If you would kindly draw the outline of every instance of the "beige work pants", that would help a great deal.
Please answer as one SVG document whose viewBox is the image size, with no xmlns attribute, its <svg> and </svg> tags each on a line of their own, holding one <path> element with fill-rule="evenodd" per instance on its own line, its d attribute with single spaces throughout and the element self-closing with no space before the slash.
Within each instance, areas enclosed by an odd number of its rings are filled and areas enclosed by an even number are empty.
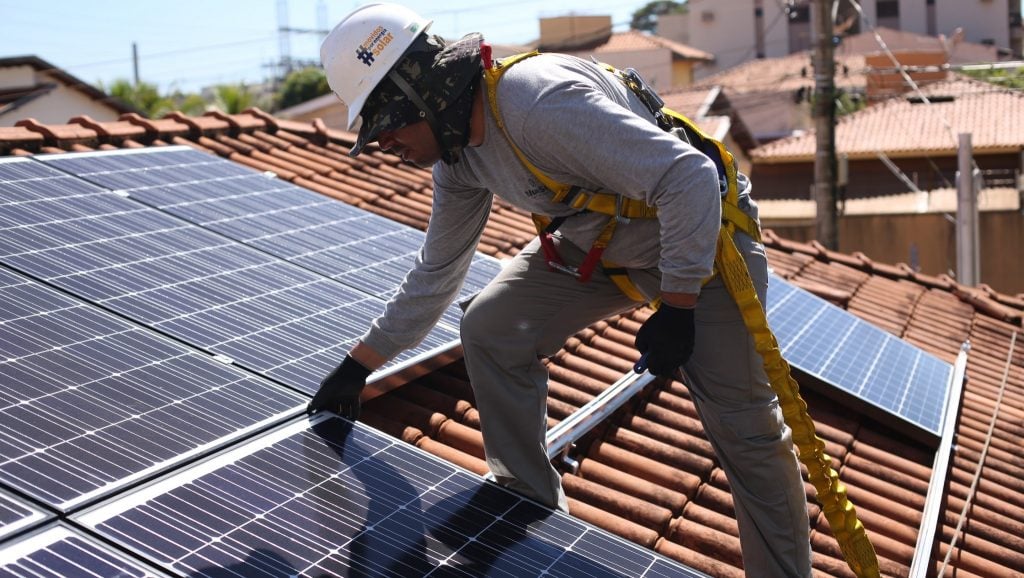
<svg viewBox="0 0 1024 578">
<path fill-rule="evenodd" d="M 571 335 L 595 322 L 636 306 L 606 277 L 597 271 L 589 282 L 581 283 L 567 274 L 550 270 L 535 239 L 466 308 L 461 330 L 466 363 L 479 410 L 487 462 L 498 483 L 552 507 L 568 510 L 559 475 L 546 456 L 547 371 L 540 360 L 557 352 Z M 688 384 L 707 435 L 732 488 L 745 568 L 751 577 L 810 577 L 809 531 L 804 487 L 790 432 L 738 310 L 718 278 L 703 287 L 695 314 L 696 336 L 693 356 L 685 367 Z M 737 233 L 737 243 L 744 255 L 763 304 L 767 287 L 767 266 L 762 246 Z M 657 295 L 658 275 L 639 271 L 630 274 L 645 293 Z M 568 263 L 581 263 L 584 252 L 564 242 L 559 244 L 559 252 Z"/>
</svg>

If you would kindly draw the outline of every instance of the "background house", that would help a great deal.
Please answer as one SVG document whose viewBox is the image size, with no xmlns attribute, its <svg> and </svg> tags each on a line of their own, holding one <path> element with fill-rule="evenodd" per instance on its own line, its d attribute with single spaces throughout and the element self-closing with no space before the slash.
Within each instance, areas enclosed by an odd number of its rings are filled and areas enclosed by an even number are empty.
<svg viewBox="0 0 1024 578">
<path fill-rule="evenodd" d="M 541 19 L 540 25 L 541 35 L 536 47 L 543 52 L 558 52 L 571 54 L 587 59 L 593 58 L 620 69 L 633 68 L 656 90 L 663 91 L 685 87 L 693 84 L 697 69 L 715 60 L 713 55 L 678 42 L 634 30 L 613 34 L 611 16 L 568 16 Z"/>
<path fill-rule="evenodd" d="M 699 75 L 709 75 L 752 60 L 783 56 L 812 48 L 814 40 L 811 14 L 814 4 L 808 0 L 784 3 L 761 0 L 690 0 L 688 14 L 668 16 L 664 28 L 659 24 L 658 33 L 716 55 L 715 63 L 697 71 Z M 837 33 L 855 34 L 869 31 L 872 27 L 885 28 L 934 37 L 942 36 L 990 46 L 1003 58 L 1018 57 L 1022 54 L 1022 36 L 1020 4 L 1010 0 L 865 0 L 860 2 L 866 23 L 849 2 L 840 0 L 838 4 Z"/>
<path fill-rule="evenodd" d="M 883 28 L 878 28 L 875 33 L 862 33 L 844 37 L 835 49 L 836 74 L 834 80 L 836 88 L 843 95 L 840 100 L 845 106 L 856 107 L 862 104 L 873 104 L 905 92 L 911 88 L 905 80 L 904 72 L 919 86 L 945 79 L 950 65 L 997 61 L 1000 57 L 994 47 Z M 813 128 L 810 102 L 815 87 L 813 52 L 805 50 L 791 54 L 748 61 L 699 80 L 696 85 L 701 87 L 718 86 L 728 94 L 730 101 L 757 139 L 763 143 Z M 879 38 L 904 69 L 900 70 L 882 50 Z"/>
<path fill-rule="evenodd" d="M 980 172 L 980 245 L 982 280 L 1008 291 L 1024 289 L 1024 267 L 1020 259 L 1006 259 L 1005 249 L 1024 244 L 1024 214 L 1020 211 L 1022 159 L 1024 148 L 1024 93 L 960 78 L 923 87 L 923 99 L 913 92 L 843 117 L 836 127 L 836 151 L 845 157 L 848 177 L 842 193 L 852 211 L 843 213 L 839 229 L 840 249 L 850 252 L 861 251 L 885 260 L 913 262 L 921 270 L 935 275 L 955 270 L 955 230 L 949 216 L 957 207 L 936 200 L 956 188 L 958 134 L 972 134 L 973 160 Z M 752 176 L 759 199 L 810 199 L 815 149 L 814 133 L 774 141 L 752 151 Z M 794 222 L 784 202 L 770 208 L 773 202 L 766 202 L 766 218 L 777 226 Z M 909 206 L 884 196 L 912 193 L 913 203 Z M 791 238 L 810 238 L 806 227 L 801 234 L 798 227 L 785 230 Z"/>
<path fill-rule="evenodd" d="M 100 90 L 42 59 L 34 56 L 0 57 L 0 126 L 13 126 L 19 119 L 34 118 L 44 123 L 58 123 L 78 114 L 86 114 L 100 121 L 116 120 L 122 113 L 135 112 L 133 108 L 111 97 Z"/>
</svg>

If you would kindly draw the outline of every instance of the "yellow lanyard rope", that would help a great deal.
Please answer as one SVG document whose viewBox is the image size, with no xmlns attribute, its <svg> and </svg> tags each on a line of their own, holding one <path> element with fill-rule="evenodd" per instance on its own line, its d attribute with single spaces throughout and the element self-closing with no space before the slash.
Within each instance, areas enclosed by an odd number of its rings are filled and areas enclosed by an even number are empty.
<svg viewBox="0 0 1024 578">
<path fill-rule="evenodd" d="M 816 434 L 814 424 L 799 393 L 799 385 L 792 377 L 789 365 L 782 356 L 776 338 L 769 329 L 766 315 L 759 300 L 744 260 L 734 242 L 732 227 L 726 224 L 721 228 L 715 263 L 724 284 L 740 310 L 748 330 L 754 339 L 757 352 L 761 355 L 772 387 L 780 401 L 785 421 L 793 433 L 793 440 L 799 451 L 799 459 L 808 469 L 809 479 L 814 486 L 826 517 L 848 565 L 859 578 L 873 578 L 881 576 L 875 552 L 862 524 L 857 517 L 854 505 L 848 500 L 845 486 L 839 479 L 838 473 L 831 467 L 831 458 L 824 452 L 825 444 Z"/>
</svg>

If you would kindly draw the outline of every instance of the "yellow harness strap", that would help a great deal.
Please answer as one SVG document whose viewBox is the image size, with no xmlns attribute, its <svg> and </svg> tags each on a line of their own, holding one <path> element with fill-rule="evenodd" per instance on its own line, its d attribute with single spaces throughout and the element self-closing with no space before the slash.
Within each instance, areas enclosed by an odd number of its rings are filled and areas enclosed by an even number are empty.
<svg viewBox="0 0 1024 578">
<path fill-rule="evenodd" d="M 735 230 L 742 231 L 757 241 L 761 239 L 759 225 L 738 207 L 737 177 L 734 159 L 723 144 L 705 134 L 686 117 L 664 107 L 661 112 L 683 124 L 693 133 L 716 148 L 721 162 L 719 169 L 724 171 L 728 187 L 722 202 L 722 219 L 715 259 L 715 270 L 741 312 L 745 325 L 755 341 L 755 348 L 761 356 L 772 387 L 779 399 L 786 424 L 790 427 L 800 460 L 806 467 L 832 531 L 851 570 L 860 578 L 879 578 L 880 570 L 875 551 L 836 472 L 831 466 L 831 459 L 824 451 L 825 444 L 816 434 L 814 424 L 799 393 L 799 388 L 771 330 L 745 262 L 734 241 Z M 498 81 L 505 70 L 515 63 L 539 53 L 535 51 L 510 57 L 491 67 L 486 57 L 485 76 L 488 100 L 496 122 L 523 165 L 552 192 L 557 203 L 569 198 L 568 204 L 574 208 L 598 212 L 613 217 L 597 241 L 606 245 L 619 218 L 655 218 L 656 209 L 630 199 L 622 201 L 619 195 L 586 192 L 550 179 L 529 162 L 509 136 L 499 113 L 496 90 Z M 604 262 L 604 270 L 626 295 L 638 302 L 645 301 L 623 268 Z M 550 234 L 544 230 L 551 221 L 535 214 L 534 220 L 540 235 Z"/>
</svg>

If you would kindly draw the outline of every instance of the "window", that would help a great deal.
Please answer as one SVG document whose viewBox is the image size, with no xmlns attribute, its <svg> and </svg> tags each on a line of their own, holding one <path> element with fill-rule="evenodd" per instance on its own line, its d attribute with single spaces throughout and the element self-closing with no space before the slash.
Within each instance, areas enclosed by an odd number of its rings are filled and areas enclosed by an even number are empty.
<svg viewBox="0 0 1024 578">
<path fill-rule="evenodd" d="M 895 0 L 878 0 L 876 7 L 876 14 L 878 19 L 887 18 L 898 18 L 899 14 L 899 3 Z"/>
</svg>

